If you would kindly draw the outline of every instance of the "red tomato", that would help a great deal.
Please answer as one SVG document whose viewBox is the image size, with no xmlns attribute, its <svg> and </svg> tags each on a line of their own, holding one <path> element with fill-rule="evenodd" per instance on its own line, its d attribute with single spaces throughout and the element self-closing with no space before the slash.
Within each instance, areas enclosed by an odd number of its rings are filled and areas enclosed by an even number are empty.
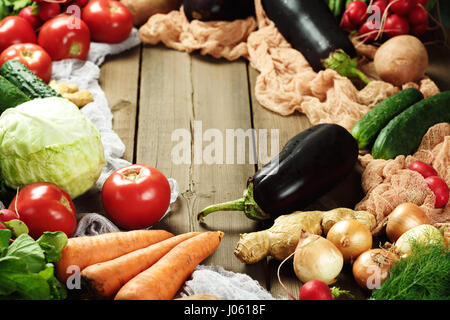
<svg viewBox="0 0 450 320">
<path fill-rule="evenodd" d="M 310 280 L 303 284 L 300 290 L 299 296 L 299 300 L 333 300 L 333 295 L 332 297 L 331 291 L 327 284 L 322 281 L 318 280 Z"/>
<path fill-rule="evenodd" d="M 70 58 L 74 58 L 82 60 L 86 59 L 88 55 L 90 46 L 90 32 L 88 26 L 79 18 L 73 15 L 63 14 L 46 21 L 40 30 L 38 38 L 38 44 L 46 50 L 54 61 Z"/>
<path fill-rule="evenodd" d="M 435 208 L 441 208 L 445 206 L 448 202 L 449 200 L 449 188 L 445 181 L 441 178 L 437 176 L 430 176 L 425 179 L 429 187 L 433 192 L 434 193 L 436 198 L 435 203 Z"/>
<path fill-rule="evenodd" d="M 105 182 L 102 189 L 102 201 L 104 209 L 113 222 L 123 228 L 130 230 L 147 228 L 158 222 L 168 209 L 170 202 L 170 186 L 166 177 L 158 170 L 150 166 L 143 164 L 135 164 L 118 169 L 112 173 Z"/>
<path fill-rule="evenodd" d="M 17 60 L 21 62 L 27 66 L 37 77 L 41 78 L 44 82 L 48 83 L 50 80 L 52 72 L 52 61 L 49 55 L 43 48 L 36 44 L 32 43 L 26 43 L 22 44 L 15 44 L 9 47 L 2 52 L 0 56 L 0 66 L 5 62 L 9 60 Z"/>
<path fill-rule="evenodd" d="M 21 17 L 17 16 L 9 16 L 0 21 L 0 52 L 8 47 L 13 44 L 20 43 L 36 43 L 36 35 L 30 23 L 25 19 Z"/>
<path fill-rule="evenodd" d="M 32 6 L 28 6 L 20 10 L 19 14 L 17 15 L 27 20 L 31 25 L 34 30 L 38 29 L 41 25 L 42 24 L 42 20 L 41 19 L 37 13 L 34 13 L 34 10 Z"/>
<path fill-rule="evenodd" d="M 40 4 L 39 3 L 38 13 L 40 18 L 44 21 L 46 21 L 54 17 L 55 17 L 59 14 L 61 10 L 60 5 L 59 3 L 48 2 L 44 2 Z"/>
<path fill-rule="evenodd" d="M 92 0 L 83 8 L 82 17 L 83 21 L 85 21 L 89 27 L 91 31 L 92 40 L 97 42 L 110 43 L 118 43 L 124 41 L 129 35 L 133 27 L 133 18 L 131 13 L 127 7 L 120 2 L 115 0 Z"/>
<path fill-rule="evenodd" d="M 46 231 L 63 231 L 68 237 L 72 236 L 75 231 L 77 222 L 76 217 L 76 213 L 74 205 L 70 197 L 66 191 L 54 184 L 43 182 L 38 182 L 25 186 L 11 202 L 9 209 L 15 211 L 17 205 L 17 212 L 20 216 L 20 220 L 24 222 L 28 227 L 30 236 L 35 239 L 39 238 L 42 233 Z"/>
</svg>

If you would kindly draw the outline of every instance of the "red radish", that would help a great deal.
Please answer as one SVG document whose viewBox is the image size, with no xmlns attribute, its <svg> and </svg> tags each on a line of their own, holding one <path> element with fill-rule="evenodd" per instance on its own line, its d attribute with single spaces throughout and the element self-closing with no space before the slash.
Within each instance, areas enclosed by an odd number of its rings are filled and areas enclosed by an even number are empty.
<svg viewBox="0 0 450 320">
<path fill-rule="evenodd" d="M 419 36 L 424 34 L 428 29 L 428 23 L 424 23 L 426 24 L 417 25 L 413 25 L 411 28 L 411 33 L 414 35 Z"/>
<path fill-rule="evenodd" d="M 420 161 L 414 161 L 409 167 L 410 170 L 416 171 L 422 175 L 425 178 L 432 176 L 438 176 L 438 174 L 436 170 L 430 165 L 424 162 Z"/>
<path fill-rule="evenodd" d="M 0 212 L 0 222 L 4 222 L 12 220 L 17 219 L 19 220 L 20 218 L 19 216 L 15 211 L 7 209 L 1 209 Z"/>
<path fill-rule="evenodd" d="M 409 14 L 408 17 L 409 22 L 413 25 L 420 25 L 427 24 L 428 22 L 428 13 L 426 9 L 421 5 L 416 5 Z"/>
<path fill-rule="evenodd" d="M 318 280 L 310 280 L 303 284 L 300 290 L 299 296 L 299 300 L 334 300 L 330 289 L 326 283 L 322 281 Z"/>
<path fill-rule="evenodd" d="M 60 14 L 61 10 L 60 5 L 59 3 L 49 2 L 44 2 L 40 4 L 39 5 L 38 13 L 40 18 L 44 21 L 46 21 Z"/>
<path fill-rule="evenodd" d="M 406 18 L 402 17 L 401 16 L 396 14 L 393 14 L 386 18 L 386 20 L 384 26 L 384 31 L 389 37 L 393 37 L 401 35 L 409 34 L 410 28 L 409 24 Z"/>
<path fill-rule="evenodd" d="M 379 25 L 374 24 L 374 21 L 368 20 L 360 27 L 359 32 L 360 35 L 366 35 L 366 38 L 365 36 L 364 41 L 371 41 L 375 40 L 378 34 L 379 29 Z"/>
<path fill-rule="evenodd" d="M 430 176 L 425 179 L 430 189 L 432 190 L 436 197 L 435 208 L 441 208 L 445 206 L 448 202 L 449 198 L 449 190 L 448 186 L 445 181 L 441 178 L 437 176 Z"/>
<path fill-rule="evenodd" d="M 416 0 L 392 0 L 389 2 L 393 4 L 390 6 L 390 10 L 394 13 L 404 16 L 409 14 L 410 11 L 414 8 L 417 3 Z"/>
<path fill-rule="evenodd" d="M 348 5 L 345 11 L 351 23 L 356 26 L 359 26 L 366 20 L 367 16 L 367 6 L 364 2 L 360 1 L 353 1 L 348 4 Z"/>
<path fill-rule="evenodd" d="M 4 224 L 0 222 L 0 230 L 3 229 L 8 229 Z"/>
<path fill-rule="evenodd" d="M 428 0 L 417 0 L 417 4 L 418 3 L 424 6 L 428 3 Z"/>
<path fill-rule="evenodd" d="M 17 15 L 27 20 L 31 25 L 33 29 L 34 30 L 38 29 L 42 23 L 42 21 L 38 14 L 33 12 L 34 10 L 32 6 L 28 6 L 20 10 L 19 14 Z"/>
<path fill-rule="evenodd" d="M 388 3 L 383 0 L 376 0 L 378 1 L 374 1 L 370 7 L 369 5 L 369 14 L 377 14 L 381 15 L 379 16 L 380 22 L 383 15 L 386 10 Z"/>
<path fill-rule="evenodd" d="M 344 13 L 342 17 L 340 26 L 345 30 L 349 32 L 355 30 L 355 26 L 353 25 L 349 19 L 349 17 L 347 13 Z"/>
</svg>

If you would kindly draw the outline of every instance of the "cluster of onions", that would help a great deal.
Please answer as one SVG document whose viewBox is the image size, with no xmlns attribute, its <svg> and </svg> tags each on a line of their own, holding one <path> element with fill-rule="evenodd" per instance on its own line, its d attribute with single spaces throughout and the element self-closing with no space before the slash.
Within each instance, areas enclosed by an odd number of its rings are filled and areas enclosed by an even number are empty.
<svg viewBox="0 0 450 320">
<path fill-rule="evenodd" d="M 362 253 L 372 248 L 372 234 L 366 225 L 354 219 L 346 219 L 338 222 L 333 225 L 328 232 L 326 238 L 334 244 L 339 249 L 343 256 L 345 263 L 351 263 Z"/>
</svg>

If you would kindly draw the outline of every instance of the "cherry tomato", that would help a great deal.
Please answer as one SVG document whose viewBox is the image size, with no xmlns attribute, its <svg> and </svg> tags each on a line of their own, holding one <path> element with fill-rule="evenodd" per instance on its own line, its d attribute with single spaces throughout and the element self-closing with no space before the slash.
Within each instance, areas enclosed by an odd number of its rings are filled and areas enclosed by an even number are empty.
<svg viewBox="0 0 450 320">
<path fill-rule="evenodd" d="M 120 2 L 115 0 L 92 0 L 83 8 L 82 17 L 83 21 L 85 21 L 89 27 L 91 31 L 92 40 L 97 42 L 110 43 L 118 43 L 127 39 L 133 27 L 133 16 L 127 7 Z"/>
<path fill-rule="evenodd" d="M 1 210 L 0 211 L 0 222 L 4 222 L 12 220 L 17 219 L 19 220 L 20 218 L 19 216 L 15 211 L 7 209 L 3 209 Z"/>
<path fill-rule="evenodd" d="M 37 12 L 34 12 L 34 10 L 32 6 L 28 6 L 20 10 L 19 14 L 17 15 L 27 20 L 31 25 L 34 30 L 36 30 L 41 26 L 42 22 L 42 21 Z"/>
<path fill-rule="evenodd" d="M 38 44 L 46 50 L 54 61 L 70 58 L 74 58 L 82 60 L 86 59 L 88 55 L 90 47 L 90 31 L 86 23 L 74 15 L 69 15 L 63 14 L 46 21 L 40 30 L 38 38 Z"/>
<path fill-rule="evenodd" d="M 150 166 L 143 164 L 135 164 L 118 169 L 109 176 L 105 182 L 102 189 L 102 200 L 103 206 L 107 214 L 114 223 L 123 228 L 130 230 L 147 228 L 158 222 L 168 209 L 170 202 L 170 186 L 166 177 L 158 170 Z"/>
<path fill-rule="evenodd" d="M 299 300 L 334 300 L 330 289 L 327 284 L 322 281 L 318 280 L 310 280 L 303 284 L 300 290 L 299 296 Z"/>
<path fill-rule="evenodd" d="M 49 55 L 43 48 L 36 44 L 32 43 L 26 43 L 22 44 L 15 44 L 9 47 L 2 52 L 0 56 L 0 66 L 5 62 L 9 60 L 17 60 L 21 62 L 27 66 L 37 77 L 41 78 L 44 82 L 48 83 L 50 80 L 52 72 L 52 61 Z"/>
<path fill-rule="evenodd" d="M 59 3 L 49 2 L 42 2 L 39 6 L 38 11 L 39 17 L 44 21 L 46 21 L 58 15 L 61 11 L 60 5 Z"/>
<path fill-rule="evenodd" d="M 20 220 L 24 222 L 28 227 L 30 236 L 36 239 L 46 231 L 63 231 L 68 237 L 72 236 L 75 231 L 77 222 L 76 217 L 76 213 L 74 205 L 70 197 L 66 191 L 54 184 L 43 182 L 37 182 L 26 186 L 20 190 L 18 194 L 11 202 L 9 209 L 15 211 L 17 205 L 17 212 L 20 216 Z"/>
<path fill-rule="evenodd" d="M 409 167 L 410 170 L 416 171 L 421 174 L 424 178 L 426 178 L 430 176 L 437 176 L 438 174 L 436 170 L 430 165 L 424 162 L 420 161 L 414 161 Z"/>
<path fill-rule="evenodd" d="M 430 176 L 425 179 L 429 187 L 433 192 L 435 195 L 436 199 L 435 204 L 435 208 L 441 208 L 445 206 L 448 202 L 449 198 L 449 188 L 445 181 L 441 178 L 437 176 Z"/>
<path fill-rule="evenodd" d="M 0 52 L 8 47 L 13 44 L 20 43 L 36 43 L 36 35 L 30 23 L 25 19 L 21 17 L 17 16 L 9 16 L 0 21 Z"/>
</svg>

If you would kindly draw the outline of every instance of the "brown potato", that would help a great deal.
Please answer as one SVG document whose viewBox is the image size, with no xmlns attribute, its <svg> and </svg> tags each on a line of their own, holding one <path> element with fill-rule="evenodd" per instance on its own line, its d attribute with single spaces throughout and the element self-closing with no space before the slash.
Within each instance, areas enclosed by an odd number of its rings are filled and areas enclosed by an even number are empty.
<svg viewBox="0 0 450 320">
<path fill-rule="evenodd" d="M 401 86 L 406 83 L 411 82 L 415 82 L 423 78 L 428 65 L 428 53 L 423 43 L 416 37 L 409 35 L 403 35 L 391 38 L 382 45 L 379 48 L 375 54 L 374 59 L 375 69 L 379 77 L 383 80 L 397 86 Z"/>
<path fill-rule="evenodd" d="M 167 13 L 171 11 L 179 8 L 181 4 L 181 0 L 120 0 L 132 13 L 135 26 L 139 26 L 147 22 L 150 17 L 155 14 L 160 13 Z"/>
</svg>

